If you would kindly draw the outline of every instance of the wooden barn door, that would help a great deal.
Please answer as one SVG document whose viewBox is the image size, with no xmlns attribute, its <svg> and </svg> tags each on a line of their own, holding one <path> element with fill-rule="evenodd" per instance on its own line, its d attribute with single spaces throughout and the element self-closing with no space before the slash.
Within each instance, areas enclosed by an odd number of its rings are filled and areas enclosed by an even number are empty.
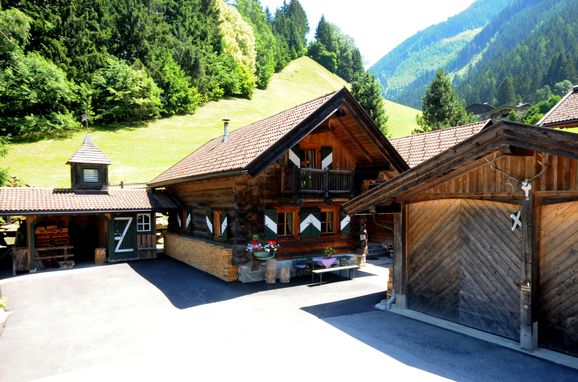
<svg viewBox="0 0 578 382">
<path fill-rule="evenodd" d="M 109 261 L 119 261 L 137 259 L 138 257 L 138 252 L 136 248 L 136 226 L 135 215 L 129 216 L 115 216 L 110 221 L 109 256 Z"/>
<path fill-rule="evenodd" d="M 453 321 L 458 321 L 459 289 L 459 252 L 461 243 L 459 239 L 459 200 L 440 200 L 440 201 L 416 203 L 409 206 L 409 215 L 407 239 L 408 243 L 408 308 Z"/>
<path fill-rule="evenodd" d="M 540 284 L 539 297 L 540 310 L 539 321 L 539 345 L 578 356 L 578 202 L 572 202 L 545 206 L 541 208 L 539 268 L 540 272 L 539 280 Z"/>
<path fill-rule="evenodd" d="M 412 204 L 409 208 L 408 237 L 408 304 L 409 308 L 512 339 L 519 339 L 519 291 L 516 285 L 520 280 L 522 265 L 520 230 L 512 231 L 509 215 L 519 208 L 514 205 L 486 201 L 464 200 L 440 200 Z"/>
<path fill-rule="evenodd" d="M 462 200 L 460 218 L 461 249 L 460 258 L 460 284 L 459 323 L 515 340 L 519 340 L 520 320 L 520 291 L 516 284 L 522 281 L 523 258 L 521 248 L 521 232 L 518 228 L 512 232 L 510 216 L 520 206 L 488 201 Z"/>
</svg>

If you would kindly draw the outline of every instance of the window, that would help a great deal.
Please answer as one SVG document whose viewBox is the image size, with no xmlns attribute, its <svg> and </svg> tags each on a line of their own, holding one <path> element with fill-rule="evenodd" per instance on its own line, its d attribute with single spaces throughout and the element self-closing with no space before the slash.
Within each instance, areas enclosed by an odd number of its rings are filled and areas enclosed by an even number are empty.
<svg viewBox="0 0 578 382">
<path fill-rule="evenodd" d="M 321 208 L 321 234 L 332 234 L 336 233 L 337 222 L 336 221 L 336 215 L 337 217 L 336 209 L 332 208 Z"/>
<path fill-rule="evenodd" d="M 277 208 L 277 237 L 286 237 L 295 236 L 295 218 L 297 215 L 294 209 L 286 208 Z"/>
<path fill-rule="evenodd" d="M 83 183 L 99 183 L 99 173 L 98 169 L 94 168 L 84 168 L 83 171 Z"/>
<path fill-rule="evenodd" d="M 302 155 L 303 157 L 301 161 L 301 167 L 304 168 L 317 168 L 317 150 L 313 149 L 303 149 L 302 151 Z"/>
<path fill-rule="evenodd" d="M 150 232 L 151 230 L 151 215 L 149 214 L 137 214 L 137 232 Z"/>
</svg>

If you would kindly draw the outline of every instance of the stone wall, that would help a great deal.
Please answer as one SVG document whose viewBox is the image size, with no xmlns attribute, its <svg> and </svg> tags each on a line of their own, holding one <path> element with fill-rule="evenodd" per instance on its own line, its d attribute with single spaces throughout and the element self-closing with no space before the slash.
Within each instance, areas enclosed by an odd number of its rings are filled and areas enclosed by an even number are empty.
<svg viewBox="0 0 578 382">
<path fill-rule="evenodd" d="M 170 233 L 164 233 L 164 250 L 166 255 L 183 262 L 195 268 L 203 271 L 228 282 L 238 280 L 238 271 L 236 266 L 232 264 L 232 249 L 226 246 L 196 238 Z"/>
</svg>

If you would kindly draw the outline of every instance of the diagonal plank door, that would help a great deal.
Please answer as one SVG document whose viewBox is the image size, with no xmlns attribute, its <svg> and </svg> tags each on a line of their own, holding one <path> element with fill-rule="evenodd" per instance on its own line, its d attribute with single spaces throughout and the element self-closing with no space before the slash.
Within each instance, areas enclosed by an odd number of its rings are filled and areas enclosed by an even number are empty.
<svg viewBox="0 0 578 382">
<path fill-rule="evenodd" d="M 512 339 L 519 339 L 519 293 L 516 283 L 521 281 L 520 275 L 522 270 L 521 235 L 519 230 L 511 231 L 510 216 L 519 206 L 487 201 L 465 200 L 438 200 L 410 204 L 407 239 L 408 243 L 408 308 L 413 309 Z"/>
<path fill-rule="evenodd" d="M 408 308 L 456 322 L 459 300 L 458 280 L 459 274 L 459 251 L 460 247 L 459 226 L 459 200 L 441 200 L 437 201 L 409 204 L 409 216 L 407 237 L 408 247 Z"/>
<path fill-rule="evenodd" d="M 539 327 L 539 345 L 578 356 L 578 223 L 578 202 L 542 206 L 541 211 L 540 248 L 539 258 L 540 282 L 539 300 L 540 304 Z"/>
<path fill-rule="evenodd" d="M 512 339 L 519 339 L 520 317 L 520 293 L 516 283 L 522 281 L 521 273 L 522 269 L 521 230 L 511 231 L 510 214 L 518 209 L 519 206 L 488 201 L 461 200 L 460 224 L 461 246 L 459 274 L 460 291 L 459 306 L 459 323 Z"/>
</svg>

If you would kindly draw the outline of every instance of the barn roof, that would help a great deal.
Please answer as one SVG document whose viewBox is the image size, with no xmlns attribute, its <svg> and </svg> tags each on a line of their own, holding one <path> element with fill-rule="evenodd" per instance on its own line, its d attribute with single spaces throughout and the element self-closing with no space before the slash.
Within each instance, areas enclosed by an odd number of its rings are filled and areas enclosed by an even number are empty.
<svg viewBox="0 0 578 382">
<path fill-rule="evenodd" d="M 476 134 L 484 128 L 488 126 L 492 125 L 492 121 L 489 119 L 484 121 L 428 132 L 390 140 L 393 146 L 404 159 L 410 167 L 413 167 Z"/>
<path fill-rule="evenodd" d="M 427 182 L 433 182 L 465 168 L 482 160 L 493 152 L 515 148 L 519 149 L 536 151 L 578 159 L 578 134 L 512 122 L 501 121 L 482 130 L 478 133 L 455 146 L 425 161 L 402 174 L 372 189 L 345 203 L 343 207 L 351 214 L 368 210 L 372 206 L 391 203 L 403 194 L 423 185 Z"/>
<path fill-rule="evenodd" d="M 100 164 L 104 164 L 109 165 L 112 163 L 110 159 L 101 152 L 93 142 L 90 136 L 87 134 L 84 139 L 83 143 L 79 150 L 68 160 L 67 164 L 74 163 Z"/>
<path fill-rule="evenodd" d="M 0 189 L 0 215 L 23 215 L 65 213 L 69 214 L 78 213 L 134 212 L 143 211 L 164 211 L 178 208 L 177 204 L 165 193 L 143 188 L 135 189 L 110 189 L 105 192 L 75 192 L 70 189 L 55 189 L 47 188 L 5 187 Z"/>
<path fill-rule="evenodd" d="M 326 95 L 231 132 L 227 141 L 223 142 L 222 137 L 213 139 L 158 176 L 149 183 L 150 187 L 159 187 L 175 183 L 213 177 L 246 173 L 256 175 L 317 127 L 335 114 L 345 105 L 354 113 L 365 135 L 369 136 L 372 145 L 378 149 L 382 158 L 388 161 L 400 172 L 406 170 L 408 166 L 391 145 L 368 115 L 359 105 L 347 89 L 343 89 Z"/>
<path fill-rule="evenodd" d="M 576 85 L 570 93 L 566 94 L 537 124 L 540 126 L 547 127 L 578 127 L 578 85 Z"/>
</svg>

